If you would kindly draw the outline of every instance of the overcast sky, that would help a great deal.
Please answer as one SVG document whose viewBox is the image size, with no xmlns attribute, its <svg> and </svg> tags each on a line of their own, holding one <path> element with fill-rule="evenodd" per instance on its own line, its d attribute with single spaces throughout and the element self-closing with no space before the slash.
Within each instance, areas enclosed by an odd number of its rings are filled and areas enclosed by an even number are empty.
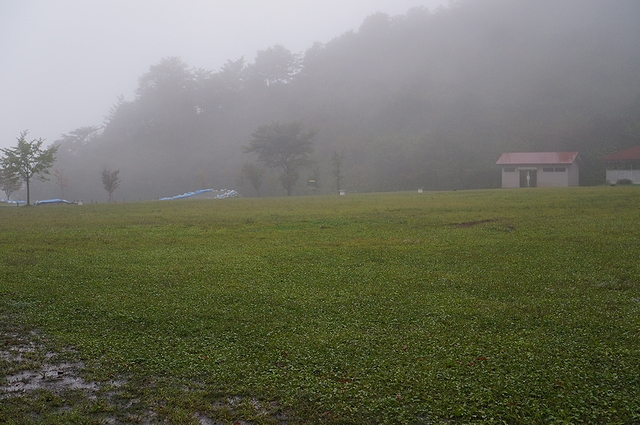
<svg viewBox="0 0 640 425">
<path fill-rule="evenodd" d="M 164 57 L 179 56 L 192 67 L 204 68 L 217 71 L 228 59 L 243 57 L 252 63 L 255 52 L 280 43 L 293 52 L 302 52 L 316 41 L 325 43 L 351 29 L 356 30 L 366 17 L 378 11 L 398 16 L 413 7 L 423 6 L 431 10 L 447 4 L 448 0 L 0 0 L 0 147 L 14 146 L 21 130 L 29 129 L 29 140 L 41 137 L 49 143 L 75 128 L 90 125 L 100 125 L 119 94 L 131 101 L 140 75 Z"/>
</svg>

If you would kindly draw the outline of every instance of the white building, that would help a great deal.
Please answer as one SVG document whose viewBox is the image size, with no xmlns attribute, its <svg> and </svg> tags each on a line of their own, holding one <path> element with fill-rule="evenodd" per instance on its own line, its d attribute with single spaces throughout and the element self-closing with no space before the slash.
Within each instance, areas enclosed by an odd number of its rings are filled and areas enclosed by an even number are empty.
<svg viewBox="0 0 640 425">
<path fill-rule="evenodd" d="M 578 152 L 513 152 L 503 154 L 496 163 L 502 167 L 502 188 L 537 187 L 558 187 L 579 186 L 579 177 Z"/>
<path fill-rule="evenodd" d="M 632 184 L 640 184 L 640 145 L 603 157 L 602 160 L 607 162 L 606 181 L 610 184 L 614 185 L 623 180 L 631 181 Z"/>
</svg>

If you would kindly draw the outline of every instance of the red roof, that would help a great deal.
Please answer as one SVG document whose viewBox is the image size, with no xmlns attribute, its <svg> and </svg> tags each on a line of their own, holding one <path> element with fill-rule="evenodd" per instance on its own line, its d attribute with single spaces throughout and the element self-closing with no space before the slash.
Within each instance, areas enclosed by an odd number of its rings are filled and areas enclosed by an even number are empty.
<svg viewBox="0 0 640 425">
<path fill-rule="evenodd" d="M 514 152 L 510 153 L 503 153 L 496 163 L 498 165 L 517 165 L 552 164 L 572 164 L 576 159 L 578 155 L 578 152 Z"/>
<path fill-rule="evenodd" d="M 624 150 L 615 153 L 601 158 L 601 159 L 606 161 L 611 160 L 640 160 L 640 145 Z"/>
</svg>

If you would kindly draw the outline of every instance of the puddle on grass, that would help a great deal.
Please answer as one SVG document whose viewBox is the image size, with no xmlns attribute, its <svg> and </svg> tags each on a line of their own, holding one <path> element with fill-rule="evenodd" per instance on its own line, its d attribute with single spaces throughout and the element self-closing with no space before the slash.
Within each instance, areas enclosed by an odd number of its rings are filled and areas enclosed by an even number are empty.
<svg viewBox="0 0 640 425">
<path fill-rule="evenodd" d="M 202 425 L 214 425 L 217 423 L 202 413 L 196 412 L 194 415 L 195 419 L 198 420 L 199 424 Z"/>
<path fill-rule="evenodd" d="M 44 338 L 36 331 L 29 332 L 13 325 L 7 316 L 0 316 L 0 404 L 3 399 L 30 397 L 43 391 L 52 394 L 61 395 L 69 391 L 82 394 L 83 399 L 93 403 L 103 401 L 117 411 L 128 410 L 121 405 L 122 401 L 119 397 L 119 389 L 125 387 L 125 382 L 116 380 L 99 383 L 85 380 L 81 376 L 85 366 L 81 361 L 73 360 L 76 356 L 72 349 L 59 352 L 52 352 L 47 349 Z M 113 415 L 100 415 L 97 419 L 106 424 L 115 424 L 130 423 L 130 420 L 120 421 Z M 51 407 L 51 411 L 61 411 L 73 409 L 70 405 Z M 144 423 L 147 418 L 154 415 L 147 410 L 136 423 Z"/>
<path fill-rule="evenodd" d="M 83 380 L 78 374 L 85 366 L 80 362 L 67 362 L 58 360 L 58 354 L 47 351 L 43 344 L 38 344 L 39 335 L 34 331 L 23 336 L 19 332 L 6 331 L 0 331 L 2 339 L 2 346 L 0 346 L 0 359 L 4 364 L 4 376 L 0 376 L 0 399 L 41 390 L 59 393 L 66 390 L 82 390 L 90 400 L 95 400 L 95 392 L 100 389 L 96 383 Z"/>
<path fill-rule="evenodd" d="M 9 394 L 17 392 L 23 393 L 38 390 L 46 390 L 55 392 L 59 392 L 65 390 L 82 390 L 88 393 L 88 398 L 92 400 L 96 398 L 94 394 L 99 388 L 97 384 L 92 382 L 86 382 L 75 374 L 84 366 L 80 363 L 64 363 L 57 365 L 43 365 L 39 371 L 23 371 L 5 377 L 9 384 L 0 388 L 0 393 L 5 392 Z"/>
<path fill-rule="evenodd" d="M 126 388 L 126 381 L 114 380 L 100 383 L 84 380 L 81 375 L 85 365 L 81 362 L 73 360 L 75 356 L 71 349 L 60 353 L 48 351 L 41 335 L 36 332 L 22 332 L 9 324 L 7 317 L 0 316 L 0 401 L 13 397 L 24 397 L 39 391 L 44 391 L 60 395 L 67 391 L 80 391 L 86 400 L 99 403 L 103 401 L 118 413 L 103 415 L 97 418 L 106 424 L 140 423 L 145 424 L 156 423 L 157 418 L 152 409 L 136 406 L 140 400 L 135 398 L 122 397 L 121 390 Z M 279 424 L 287 424 L 288 416 L 277 402 L 263 402 L 256 399 L 236 396 L 222 399 L 209 406 L 210 412 L 193 412 L 193 418 L 201 425 L 216 425 L 222 422 L 210 418 L 209 414 L 216 416 L 223 411 L 228 416 L 236 417 L 233 424 L 244 425 L 251 423 L 242 419 L 241 411 L 248 409 L 252 412 L 252 416 L 275 419 Z M 63 409 L 68 409 L 72 406 L 64 406 Z"/>
</svg>

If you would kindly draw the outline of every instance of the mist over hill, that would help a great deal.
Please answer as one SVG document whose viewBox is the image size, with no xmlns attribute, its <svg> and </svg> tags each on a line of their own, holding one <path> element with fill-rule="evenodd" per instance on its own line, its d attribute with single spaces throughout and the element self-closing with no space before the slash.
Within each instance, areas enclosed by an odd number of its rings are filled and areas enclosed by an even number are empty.
<svg viewBox="0 0 640 425">
<path fill-rule="evenodd" d="M 317 180 L 316 194 L 335 191 L 331 160 L 333 152 L 344 153 L 343 187 L 350 191 L 382 191 L 414 189 L 441 190 L 499 187 L 501 173 L 494 163 L 504 151 L 581 151 L 581 185 L 604 184 L 604 170 L 599 157 L 640 143 L 640 3 L 633 0 L 558 0 L 551 2 L 528 0 L 463 0 L 432 12 L 417 7 L 400 16 L 370 15 L 356 31 L 342 34 L 324 45 L 317 43 L 299 55 L 280 45 L 258 52 L 252 64 L 241 58 L 231 59 L 218 71 L 194 69 L 177 57 L 162 59 L 141 76 L 133 99 L 122 98 L 106 113 L 103 123 L 71 130 L 54 143 L 61 145 L 54 167 L 69 177 L 65 198 L 106 200 L 100 177 L 103 168 L 120 169 L 121 187 L 114 193 L 116 200 L 151 199 L 206 187 L 237 189 L 244 197 L 257 194 L 246 180 L 238 177 L 244 163 L 256 160 L 242 150 L 258 127 L 275 122 L 301 122 L 304 127 L 317 129 L 313 165 L 303 170 L 295 194 L 309 193 L 306 180 Z M 262 195 L 284 195 L 274 170 L 265 173 Z M 36 197 L 55 197 L 60 191 L 53 180 L 33 188 Z"/>
</svg>

